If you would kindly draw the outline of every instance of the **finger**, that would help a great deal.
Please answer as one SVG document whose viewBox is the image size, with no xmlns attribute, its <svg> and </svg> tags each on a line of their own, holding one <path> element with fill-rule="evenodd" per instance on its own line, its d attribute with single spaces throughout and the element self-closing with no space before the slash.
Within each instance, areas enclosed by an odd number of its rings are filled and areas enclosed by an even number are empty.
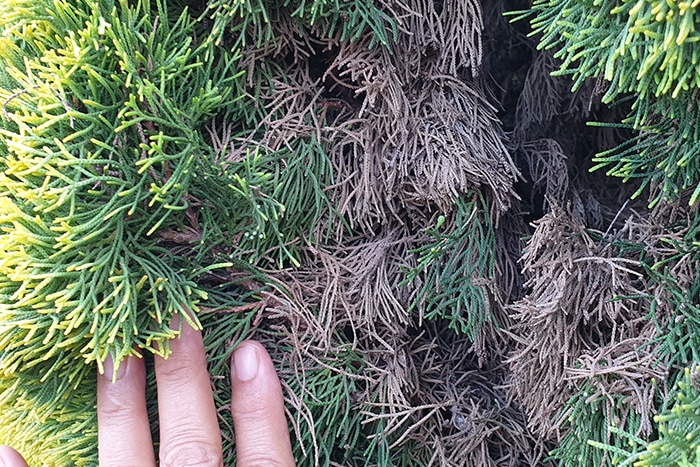
<svg viewBox="0 0 700 467">
<path fill-rule="evenodd" d="M 160 466 L 167 467 L 177 465 L 190 465 L 219 467 L 223 465 L 221 437 L 206 362 L 206 358 L 201 333 L 184 322 L 180 338 L 170 341 L 171 355 L 166 359 L 155 357 L 155 367 L 157 384 L 160 427 Z"/>
<path fill-rule="evenodd" d="M 28 467 L 27 463 L 19 453 L 13 449 L 7 446 L 0 446 L 0 466 L 5 467 Z"/>
<path fill-rule="evenodd" d="M 264 466 L 289 467 L 295 465 L 292 454 L 288 427 L 284 411 L 284 401 L 280 383 L 269 355 L 260 343 L 253 341 L 244 341 L 234 352 L 232 360 L 232 401 L 231 405 L 235 431 L 237 467 Z"/>
<path fill-rule="evenodd" d="M 105 363 L 105 373 L 98 376 L 97 393 L 98 443 L 99 465 L 103 467 L 140 467 L 155 466 L 155 459 L 149 423 L 147 414 L 145 394 L 146 378 L 144 361 L 138 357 L 126 357 L 119 366 L 116 381 L 113 382 L 113 365 L 110 358 Z"/>
</svg>

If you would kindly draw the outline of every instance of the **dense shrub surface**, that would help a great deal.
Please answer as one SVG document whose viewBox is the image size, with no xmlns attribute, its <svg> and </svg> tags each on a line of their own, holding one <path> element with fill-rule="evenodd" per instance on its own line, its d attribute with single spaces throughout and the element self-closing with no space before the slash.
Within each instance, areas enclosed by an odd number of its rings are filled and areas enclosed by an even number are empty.
<svg viewBox="0 0 700 467">
<path fill-rule="evenodd" d="M 31 465 L 96 465 L 95 375 L 108 357 L 167 355 L 173 316 L 182 316 L 181 325 L 203 328 L 217 406 L 229 404 L 228 360 L 237 342 L 252 337 L 266 344 L 282 377 L 298 465 L 504 466 L 695 465 L 698 448 L 700 285 L 700 219 L 696 207 L 700 184 L 698 1 L 470 0 L 204 1 L 168 0 L 0 0 L 0 423 L 0 444 L 11 444 L 26 455 Z M 236 464 L 229 412 L 220 410 L 226 465 Z M 150 417 L 156 421 L 154 380 L 149 382 Z"/>
</svg>

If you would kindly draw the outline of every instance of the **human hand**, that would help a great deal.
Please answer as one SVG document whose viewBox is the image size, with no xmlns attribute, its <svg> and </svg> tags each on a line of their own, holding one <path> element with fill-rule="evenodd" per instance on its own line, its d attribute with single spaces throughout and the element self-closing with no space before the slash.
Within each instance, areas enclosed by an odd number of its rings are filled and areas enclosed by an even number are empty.
<svg viewBox="0 0 700 467">
<path fill-rule="evenodd" d="M 154 357 L 158 396 L 160 437 L 159 466 L 164 467 L 204 466 L 223 467 L 221 436 L 218 425 L 201 333 L 183 323 L 181 337 L 170 342 L 172 353 L 168 359 Z M 242 467 L 260 466 L 283 467 L 294 466 L 280 383 L 269 355 L 261 345 L 254 341 L 245 341 L 235 350 L 232 360 L 232 409 L 237 453 L 237 466 Z M 119 366 L 116 382 L 112 382 L 113 367 L 106 362 L 104 375 L 98 375 L 97 396 L 99 465 L 103 467 L 147 467 L 156 465 L 149 423 L 147 418 L 145 394 L 146 378 L 144 361 L 136 357 L 128 357 Z M 0 447 L 0 467 L 27 467 L 26 461 L 10 447 Z"/>
</svg>

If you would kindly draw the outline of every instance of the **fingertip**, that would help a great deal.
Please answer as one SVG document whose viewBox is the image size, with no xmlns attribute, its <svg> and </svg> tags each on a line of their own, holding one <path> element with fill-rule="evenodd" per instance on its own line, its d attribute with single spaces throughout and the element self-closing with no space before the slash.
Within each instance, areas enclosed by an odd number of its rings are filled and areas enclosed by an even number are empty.
<svg viewBox="0 0 700 467">
<path fill-rule="evenodd" d="M 0 467 L 27 467 L 27 464 L 23 457 L 15 450 L 8 446 L 0 446 Z"/>
<path fill-rule="evenodd" d="M 136 358 L 134 357 L 129 357 L 125 358 L 122 362 L 115 364 L 111 354 L 107 356 L 107 357 L 103 363 L 103 370 L 100 374 L 100 376 L 106 378 L 109 382 L 114 383 L 121 378 L 126 374 L 126 370 L 127 364 L 130 358 Z"/>
<path fill-rule="evenodd" d="M 210 376 L 207 370 L 207 359 L 201 332 L 187 322 L 187 318 L 174 318 L 170 328 L 179 328 L 179 337 L 169 342 L 171 354 L 166 358 L 155 356 L 154 363 L 157 383 L 160 437 L 159 455 L 161 460 L 160 465 L 223 465 L 222 443 L 216 408 L 213 397 Z"/>
</svg>

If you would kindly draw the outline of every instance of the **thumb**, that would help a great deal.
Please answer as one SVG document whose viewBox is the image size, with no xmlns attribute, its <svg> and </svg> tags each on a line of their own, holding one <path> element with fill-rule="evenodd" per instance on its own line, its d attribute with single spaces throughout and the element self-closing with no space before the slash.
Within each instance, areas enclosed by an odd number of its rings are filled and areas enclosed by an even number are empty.
<svg viewBox="0 0 700 467">
<path fill-rule="evenodd" d="M 245 341 L 235 350 L 232 360 L 232 399 L 231 406 L 234 424 L 237 463 L 237 467 L 247 467 L 264 465 L 274 467 L 291 467 L 295 465 L 291 450 L 290 437 L 284 410 L 284 402 L 280 383 L 269 355 L 260 343 L 253 341 Z"/>
<path fill-rule="evenodd" d="M 0 467 L 27 467 L 27 463 L 25 461 L 19 453 L 13 449 L 7 446 L 0 446 Z"/>
</svg>

